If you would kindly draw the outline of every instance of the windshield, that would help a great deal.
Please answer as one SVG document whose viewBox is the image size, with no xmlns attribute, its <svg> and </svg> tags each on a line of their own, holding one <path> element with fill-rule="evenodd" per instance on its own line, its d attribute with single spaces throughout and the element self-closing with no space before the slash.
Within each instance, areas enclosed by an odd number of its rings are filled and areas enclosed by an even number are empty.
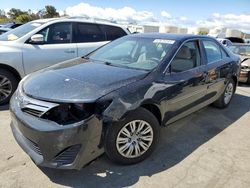
<svg viewBox="0 0 250 188">
<path fill-rule="evenodd" d="M 233 46 L 230 46 L 229 48 L 232 52 L 237 54 L 240 55 L 250 56 L 250 45 L 237 45 Z"/>
<path fill-rule="evenodd" d="M 175 41 L 166 39 L 148 38 L 138 37 L 132 36 L 134 37 L 124 37 L 114 41 L 108 44 L 91 54 L 90 54 L 88 58 L 103 63 L 114 66 L 118 66 L 127 68 L 147 70 L 151 70 L 155 68 L 163 59 L 168 53 Z"/>
<path fill-rule="evenodd" d="M 30 22 L 28 23 L 27 23 L 21 26 L 9 31 L 5 33 L 0 36 L 0 41 L 13 41 L 19 39 L 21 37 L 22 37 L 36 28 L 42 25 L 44 23 L 36 22 Z"/>
</svg>

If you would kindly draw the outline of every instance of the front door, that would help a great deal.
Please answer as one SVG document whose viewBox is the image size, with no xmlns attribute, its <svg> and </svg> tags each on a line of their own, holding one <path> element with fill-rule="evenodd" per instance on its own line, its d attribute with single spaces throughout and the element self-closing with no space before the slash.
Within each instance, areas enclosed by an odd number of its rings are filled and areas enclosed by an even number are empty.
<svg viewBox="0 0 250 188">
<path fill-rule="evenodd" d="M 44 42 L 40 44 L 32 44 L 28 42 L 24 44 L 23 49 L 23 60 L 25 72 L 27 74 L 55 64 L 63 61 L 71 59 L 77 57 L 77 53 L 76 44 L 72 42 L 72 23 L 68 22 L 59 23 L 53 24 L 45 28 L 36 34 L 42 34 L 44 37 Z"/>
<path fill-rule="evenodd" d="M 199 106 L 205 101 L 205 95 L 207 91 L 207 88 L 205 84 L 207 75 L 206 72 L 206 67 L 203 63 L 200 51 L 199 42 L 197 41 L 191 41 L 184 44 L 180 49 L 171 63 L 167 74 L 164 81 L 168 88 L 168 91 L 165 105 L 166 111 L 164 119 L 164 123 L 170 123 L 178 119 L 182 116 L 186 115 Z"/>
</svg>

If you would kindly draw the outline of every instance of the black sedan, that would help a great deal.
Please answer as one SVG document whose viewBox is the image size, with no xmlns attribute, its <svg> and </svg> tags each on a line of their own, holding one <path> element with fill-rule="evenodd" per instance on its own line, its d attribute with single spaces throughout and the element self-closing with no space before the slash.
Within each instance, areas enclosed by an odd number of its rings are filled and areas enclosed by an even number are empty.
<svg viewBox="0 0 250 188">
<path fill-rule="evenodd" d="M 142 161 L 150 155 L 156 146 L 159 135 L 159 126 L 165 126 L 187 115 L 212 103 L 219 108 L 224 108 L 228 106 L 234 94 L 237 85 L 240 69 L 240 59 L 213 38 L 202 36 L 164 34 L 135 34 L 116 40 L 93 52 L 87 56 L 62 63 L 32 74 L 24 78 L 12 98 L 10 106 L 12 119 L 11 125 L 14 136 L 19 144 L 28 154 L 37 165 L 55 168 L 68 169 L 79 169 L 105 152 L 112 161 L 122 164 L 132 164 Z"/>
</svg>

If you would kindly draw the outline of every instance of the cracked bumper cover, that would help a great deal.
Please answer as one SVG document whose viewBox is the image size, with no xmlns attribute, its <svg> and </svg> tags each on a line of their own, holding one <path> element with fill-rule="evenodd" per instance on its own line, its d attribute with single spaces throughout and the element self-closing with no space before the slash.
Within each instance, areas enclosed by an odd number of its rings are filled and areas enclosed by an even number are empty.
<svg viewBox="0 0 250 188">
<path fill-rule="evenodd" d="M 98 147 L 101 139 L 102 131 L 102 121 L 98 119 L 94 114 L 89 118 L 81 122 L 65 126 L 62 126 L 50 121 L 34 117 L 21 111 L 21 110 L 15 96 L 13 96 L 10 104 L 11 118 L 12 118 L 11 125 L 12 131 L 15 138 L 18 143 L 22 148 L 31 158 L 35 163 L 36 165 L 48 167 L 52 168 L 67 169 L 81 169 L 85 165 L 99 156 L 104 153 L 104 149 Z M 79 146 L 75 151 L 75 155 L 73 160 L 68 164 L 58 162 L 57 158 L 61 154 L 63 159 L 63 152 L 69 150 L 69 151 L 66 155 L 66 159 L 71 152 L 70 148 L 77 148 L 74 146 Z"/>
<path fill-rule="evenodd" d="M 248 81 L 248 78 L 250 73 L 250 69 L 246 69 L 248 70 L 241 70 L 239 80 L 239 82 L 243 82 L 244 83 Z"/>
</svg>

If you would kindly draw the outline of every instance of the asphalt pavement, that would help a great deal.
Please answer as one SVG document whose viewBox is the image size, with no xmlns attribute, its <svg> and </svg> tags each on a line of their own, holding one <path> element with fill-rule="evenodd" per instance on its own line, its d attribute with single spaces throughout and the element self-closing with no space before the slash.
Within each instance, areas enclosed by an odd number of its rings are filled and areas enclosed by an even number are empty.
<svg viewBox="0 0 250 188">
<path fill-rule="evenodd" d="M 22 150 L 15 141 L 10 128 L 10 118 L 8 106 L 4 106 L 0 107 L 0 187 L 72 187 L 140 187 L 144 188 L 151 187 L 163 188 L 174 187 L 211 188 L 215 187 L 222 188 L 233 188 L 250 187 L 250 87 L 245 85 L 239 86 L 231 104 L 227 109 L 218 109 L 211 106 L 205 108 L 189 116 L 174 123 L 167 127 L 161 128 L 161 138 L 158 146 L 156 150 L 150 158 L 141 163 L 130 166 L 123 166 L 114 164 L 104 155 L 100 157 L 79 171 L 72 170 L 68 171 L 42 168 L 37 167 L 26 154 Z"/>
</svg>

